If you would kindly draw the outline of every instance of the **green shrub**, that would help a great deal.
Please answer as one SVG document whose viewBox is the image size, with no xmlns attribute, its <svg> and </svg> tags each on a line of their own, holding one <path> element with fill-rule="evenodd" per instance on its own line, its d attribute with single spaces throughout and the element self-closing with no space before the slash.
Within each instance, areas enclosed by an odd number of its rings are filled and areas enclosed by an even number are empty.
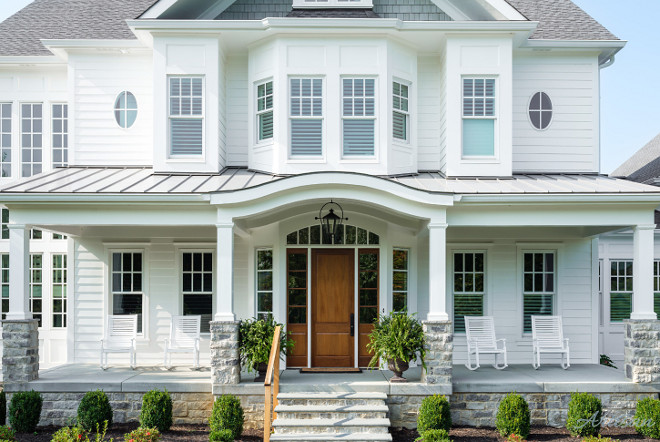
<svg viewBox="0 0 660 442">
<path fill-rule="evenodd" d="M 211 431 L 209 437 L 209 442 L 232 442 L 234 439 L 232 431 L 228 429 L 219 430 Z"/>
<path fill-rule="evenodd" d="M 15 441 L 15 434 L 14 430 L 9 427 L 3 425 L 1 426 L 0 427 L 0 441 Z"/>
<path fill-rule="evenodd" d="M 167 391 L 162 392 L 158 390 L 151 390 L 144 395 L 139 421 L 142 428 L 157 428 L 161 433 L 169 430 L 172 424 L 172 399 Z"/>
<path fill-rule="evenodd" d="M 530 430 L 530 412 L 528 404 L 522 396 L 514 393 L 510 393 L 500 402 L 496 418 L 496 427 L 502 437 L 507 437 L 513 434 L 517 435 L 525 439 L 528 437 Z"/>
<path fill-rule="evenodd" d="M 449 432 L 452 424 L 449 403 L 446 397 L 441 395 L 435 395 L 424 398 L 419 409 L 419 414 L 417 420 L 417 429 L 420 435 L 429 430 L 436 430 L 441 429 Z"/>
<path fill-rule="evenodd" d="M 209 420 L 210 429 L 212 433 L 221 430 L 231 430 L 231 440 L 238 438 L 242 433 L 244 421 L 244 414 L 239 400 L 236 396 L 230 395 L 222 395 L 215 400 L 211 416 Z"/>
<path fill-rule="evenodd" d="M 6 394 L 4 390 L 0 393 L 0 425 L 6 425 L 6 413 L 7 409 Z"/>
<path fill-rule="evenodd" d="M 16 431 L 20 433 L 29 433 L 34 432 L 39 421 L 43 402 L 42 396 L 38 392 L 32 391 L 27 392 L 17 392 L 12 395 L 11 401 L 9 407 L 9 418 L 10 426 Z"/>
<path fill-rule="evenodd" d="M 102 390 L 88 392 L 84 395 L 79 405 L 77 412 L 77 419 L 78 424 L 88 431 L 96 430 L 97 426 L 102 427 L 107 420 L 108 425 L 112 425 L 113 413 L 107 396 Z"/>
<path fill-rule="evenodd" d="M 649 438 L 656 439 L 660 439 L 660 399 L 645 398 L 637 403 L 636 412 L 634 419 L 634 427 L 637 432 Z"/>
<path fill-rule="evenodd" d="M 597 436 L 600 431 L 602 412 L 602 408 L 601 401 L 593 395 L 588 393 L 572 393 L 569 404 L 566 427 L 573 437 Z"/>
<path fill-rule="evenodd" d="M 87 432 L 80 426 L 76 426 L 74 427 L 64 427 L 58 430 L 52 437 L 51 442 L 71 442 L 88 441 Z"/>
<path fill-rule="evenodd" d="M 447 431 L 443 429 L 432 429 L 423 432 L 420 437 L 416 439 L 416 442 L 452 442 Z"/>
<path fill-rule="evenodd" d="M 141 427 L 133 431 L 124 435 L 124 442 L 155 442 L 161 440 L 161 434 L 157 428 L 147 428 Z"/>
</svg>

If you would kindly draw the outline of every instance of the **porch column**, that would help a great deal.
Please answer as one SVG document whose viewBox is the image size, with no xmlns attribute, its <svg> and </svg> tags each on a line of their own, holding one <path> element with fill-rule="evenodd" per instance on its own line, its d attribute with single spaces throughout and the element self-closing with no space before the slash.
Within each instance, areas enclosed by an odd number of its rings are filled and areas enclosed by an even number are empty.
<svg viewBox="0 0 660 442">
<path fill-rule="evenodd" d="M 658 319 L 654 309 L 653 273 L 654 255 L 654 235 L 655 225 L 639 225 L 634 227 L 634 252 L 633 275 L 633 294 L 631 319 Z"/>
<path fill-rule="evenodd" d="M 29 247 L 29 228 L 24 225 L 9 224 L 10 243 L 9 264 L 10 277 L 9 288 L 9 309 L 6 320 L 2 320 L 2 334 L 3 342 L 2 367 L 5 391 L 15 391 L 28 390 L 28 382 L 38 379 L 38 363 L 39 359 L 38 346 L 38 321 L 33 319 L 29 307 L 29 278 L 30 274 Z"/>
<path fill-rule="evenodd" d="M 431 222 L 428 226 L 429 232 L 429 310 L 427 320 L 432 322 L 441 321 L 447 321 L 449 318 L 446 305 L 446 232 L 447 224 Z"/>
<path fill-rule="evenodd" d="M 217 230 L 217 270 L 216 274 L 217 286 L 217 292 L 215 321 L 230 322 L 235 321 L 235 316 L 233 312 L 233 229 L 234 225 L 232 221 L 219 224 L 216 224 Z"/>
</svg>

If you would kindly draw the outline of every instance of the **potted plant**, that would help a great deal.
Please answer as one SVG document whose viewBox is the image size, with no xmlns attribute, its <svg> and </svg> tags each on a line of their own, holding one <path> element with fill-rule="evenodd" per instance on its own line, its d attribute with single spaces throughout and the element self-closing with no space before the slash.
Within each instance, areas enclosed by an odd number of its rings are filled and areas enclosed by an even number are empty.
<svg viewBox="0 0 660 442">
<path fill-rule="evenodd" d="M 276 326 L 281 326 L 282 330 L 280 337 L 280 352 L 283 355 L 294 346 L 294 341 L 288 338 L 283 325 L 274 321 L 272 315 L 267 315 L 269 317 L 260 319 L 252 318 L 241 322 L 239 329 L 239 347 L 241 364 L 250 372 L 254 370 L 259 373 L 254 382 L 264 382 L 266 373 L 275 329 Z"/>
<path fill-rule="evenodd" d="M 405 312 L 393 312 L 388 315 L 382 315 L 374 325 L 374 329 L 369 336 L 370 341 L 367 345 L 367 349 L 374 354 L 368 366 L 372 368 L 377 367 L 381 358 L 388 363 L 388 368 L 395 373 L 390 382 L 406 382 L 406 379 L 402 377 L 402 373 L 408 369 L 410 361 L 415 360 L 419 354 L 424 368 L 426 368 L 424 361 L 425 353 L 425 337 L 421 323 L 414 315 L 409 315 Z"/>
</svg>

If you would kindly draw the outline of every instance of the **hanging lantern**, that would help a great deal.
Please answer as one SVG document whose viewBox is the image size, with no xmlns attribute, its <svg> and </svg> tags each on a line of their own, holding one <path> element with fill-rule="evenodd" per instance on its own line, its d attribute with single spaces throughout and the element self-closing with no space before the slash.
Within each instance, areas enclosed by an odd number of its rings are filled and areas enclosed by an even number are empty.
<svg viewBox="0 0 660 442">
<path fill-rule="evenodd" d="M 325 238 L 329 238 L 333 243 L 337 232 L 337 227 L 343 223 L 343 221 L 347 221 L 349 219 L 344 217 L 343 208 L 338 203 L 331 201 L 324 204 L 319 211 L 319 216 L 314 218 L 320 222 L 322 232 Z"/>
</svg>

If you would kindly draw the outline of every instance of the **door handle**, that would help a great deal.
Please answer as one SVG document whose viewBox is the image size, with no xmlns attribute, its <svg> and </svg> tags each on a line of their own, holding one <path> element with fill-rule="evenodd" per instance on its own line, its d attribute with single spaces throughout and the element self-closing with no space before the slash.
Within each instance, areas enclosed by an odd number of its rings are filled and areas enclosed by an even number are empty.
<svg viewBox="0 0 660 442">
<path fill-rule="evenodd" d="M 354 321 L 355 317 L 354 313 L 351 313 L 350 316 L 350 335 L 352 338 L 355 334 L 355 328 Z"/>
</svg>

